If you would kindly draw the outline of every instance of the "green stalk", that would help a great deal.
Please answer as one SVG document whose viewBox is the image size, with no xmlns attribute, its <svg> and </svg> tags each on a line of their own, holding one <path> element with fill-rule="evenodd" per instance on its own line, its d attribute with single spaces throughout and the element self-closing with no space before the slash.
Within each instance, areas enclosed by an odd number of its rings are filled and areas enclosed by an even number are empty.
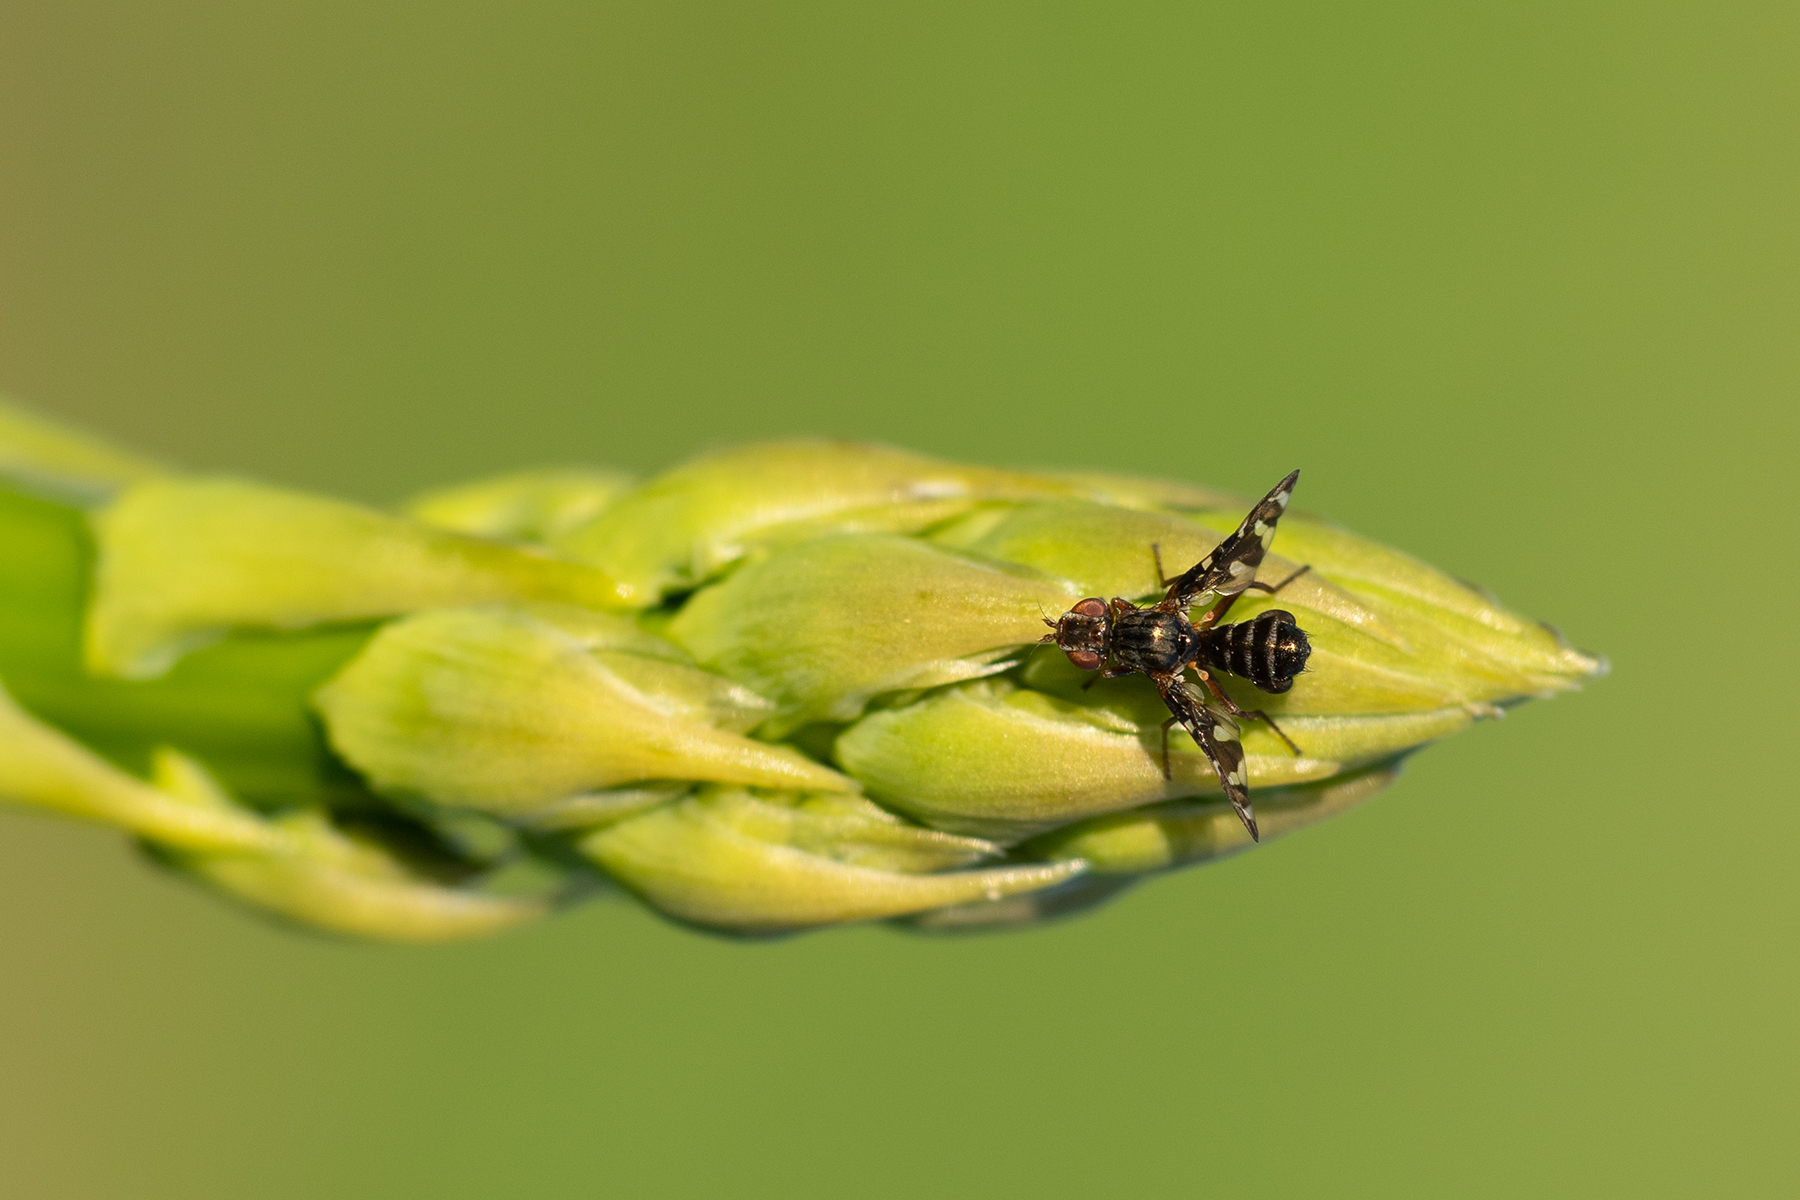
<svg viewBox="0 0 1800 1200">
<path fill-rule="evenodd" d="M 365 795 L 361 782 L 328 753 L 309 700 L 313 691 L 357 654 L 373 631 L 371 626 L 328 627 L 300 632 L 236 631 L 214 646 L 188 656 L 159 679 L 128 681 L 91 674 L 82 663 L 82 630 L 94 548 L 83 510 L 0 489 L 0 679 L 21 705 L 131 772 L 146 773 L 156 746 L 171 745 L 203 758 L 232 792 L 252 804 L 266 809 Z"/>
</svg>

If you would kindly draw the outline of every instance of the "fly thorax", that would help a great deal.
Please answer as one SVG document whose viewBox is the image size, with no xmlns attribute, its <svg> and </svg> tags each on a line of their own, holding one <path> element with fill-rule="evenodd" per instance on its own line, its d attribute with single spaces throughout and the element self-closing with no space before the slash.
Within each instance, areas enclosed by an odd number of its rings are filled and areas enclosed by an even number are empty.
<svg viewBox="0 0 1800 1200">
<path fill-rule="evenodd" d="M 1121 614 L 1114 632 L 1116 658 L 1123 665 L 1154 674 L 1176 673 L 1188 661 L 1194 635 L 1190 623 L 1178 614 L 1144 610 Z"/>
</svg>

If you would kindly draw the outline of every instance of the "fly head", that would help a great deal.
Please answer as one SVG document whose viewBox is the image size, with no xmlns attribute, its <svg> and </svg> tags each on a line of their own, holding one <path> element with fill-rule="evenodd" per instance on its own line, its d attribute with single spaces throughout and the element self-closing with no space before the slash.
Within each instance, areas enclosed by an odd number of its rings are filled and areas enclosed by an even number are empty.
<svg viewBox="0 0 1800 1200">
<path fill-rule="evenodd" d="M 1110 623 L 1108 606 L 1104 600 L 1091 596 L 1080 601 L 1053 624 L 1055 632 L 1044 639 L 1057 645 L 1078 669 L 1095 670 L 1102 666 L 1107 655 Z"/>
</svg>

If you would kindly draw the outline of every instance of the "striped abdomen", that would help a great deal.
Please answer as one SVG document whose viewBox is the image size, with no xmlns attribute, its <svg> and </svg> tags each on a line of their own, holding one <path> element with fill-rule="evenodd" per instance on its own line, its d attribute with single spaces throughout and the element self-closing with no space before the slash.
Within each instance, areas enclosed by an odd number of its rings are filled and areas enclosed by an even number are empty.
<svg viewBox="0 0 1800 1200">
<path fill-rule="evenodd" d="M 1296 624 L 1293 614 L 1285 610 L 1270 609 L 1245 622 L 1217 626 L 1199 634 L 1199 660 L 1202 665 L 1245 678 L 1262 691 L 1278 694 L 1290 690 L 1295 676 L 1303 670 L 1311 649 L 1305 632 Z"/>
</svg>

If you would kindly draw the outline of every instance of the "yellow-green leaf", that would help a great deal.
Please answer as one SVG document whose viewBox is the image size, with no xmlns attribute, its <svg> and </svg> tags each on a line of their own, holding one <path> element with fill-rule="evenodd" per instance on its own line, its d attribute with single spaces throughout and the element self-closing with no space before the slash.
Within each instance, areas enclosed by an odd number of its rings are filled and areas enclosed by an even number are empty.
<svg viewBox="0 0 1800 1200">
<path fill-rule="evenodd" d="M 629 474 L 598 468 L 568 467 L 519 471 L 421 493 L 401 506 L 408 516 L 425 524 L 469 535 L 545 544 L 588 521 L 633 485 Z"/>
<path fill-rule="evenodd" d="M 0 399 L 0 479 L 56 499 L 82 504 L 101 502 L 126 485 L 165 473 L 161 465 L 86 434 L 70 430 Z"/>
<path fill-rule="evenodd" d="M 94 596 L 87 619 L 86 650 L 90 667 L 102 673 L 138 678 L 159 675 L 183 653 L 215 640 L 234 626 L 293 629 L 329 622 L 379 617 L 439 606 L 512 600 L 553 600 L 602 605 L 613 603 L 612 582 L 597 570 L 539 553 L 446 532 L 354 504 L 233 479 L 167 478 L 135 484 L 95 517 L 98 547 Z"/>
<path fill-rule="evenodd" d="M 861 865 L 852 849 L 870 835 L 851 837 L 842 818 L 828 818 L 826 829 L 795 806 L 732 789 L 713 789 L 613 825 L 584 838 L 581 848 L 612 875 L 661 910 L 685 921 L 746 933 L 767 933 L 832 923 L 888 917 L 1050 887 L 1083 871 L 1082 864 L 1067 861 L 925 875 Z M 876 849 L 892 851 L 892 844 L 877 843 Z M 924 861 L 941 861 L 941 855 L 927 855 Z"/>
<path fill-rule="evenodd" d="M 942 461 L 884 446 L 806 439 L 749 444 L 703 455 L 660 475 L 610 505 L 594 519 L 556 540 L 557 547 L 572 557 L 597 565 L 618 581 L 619 600 L 637 606 L 652 606 L 666 593 L 702 583 L 756 547 L 789 543 L 834 532 L 914 532 L 965 511 L 981 500 L 1032 498 L 1076 494 L 1077 485 L 1048 477 Z"/>
<path fill-rule="evenodd" d="M 840 765 L 878 800 L 935 826 L 1009 842 L 1094 815 L 1131 809 L 1160 800 L 1220 792 L 1215 772 L 1189 736 L 1177 726 L 1168 735 L 1170 778 L 1162 775 L 1161 728 L 1167 711 L 1143 679 L 1148 696 L 1080 704 L 992 680 L 949 688 L 908 706 L 871 713 L 839 736 L 834 750 Z M 1253 802 L 1267 788 L 1327 778 L 1366 763 L 1381 760 L 1467 726 L 1473 718 L 1459 707 L 1423 713 L 1288 718 L 1282 726 L 1306 752 L 1296 757 L 1259 723 L 1241 723 Z"/>
</svg>

